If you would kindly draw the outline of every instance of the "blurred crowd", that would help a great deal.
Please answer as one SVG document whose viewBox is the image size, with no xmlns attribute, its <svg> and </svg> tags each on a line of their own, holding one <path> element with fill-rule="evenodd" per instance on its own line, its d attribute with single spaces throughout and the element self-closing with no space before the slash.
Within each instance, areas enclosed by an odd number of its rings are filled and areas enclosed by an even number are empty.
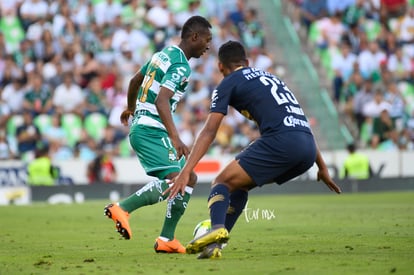
<svg viewBox="0 0 414 275">
<path fill-rule="evenodd" d="M 274 67 L 273 57 L 266 52 L 265 39 L 256 9 L 247 6 L 247 1 L 239 0 L 216 1 L 204 0 L 1 0 L 0 5 L 0 159 L 13 159 L 32 160 L 40 142 L 48 144 L 51 160 L 82 159 L 90 162 L 103 154 L 120 157 L 130 157 L 132 152 L 128 140 L 128 128 L 120 124 L 119 117 L 127 102 L 127 89 L 130 78 L 153 53 L 167 45 L 178 43 L 181 26 L 190 16 L 198 14 L 207 17 L 213 26 L 213 38 L 211 50 L 199 59 L 190 60 L 193 72 L 188 93 L 180 104 L 174 117 L 183 141 L 190 147 L 209 110 L 210 94 L 222 77 L 217 68 L 217 52 L 220 45 L 230 39 L 243 41 L 248 50 L 251 65 L 271 71 Z M 256 126 L 231 109 L 222 126 L 210 154 L 236 151 L 258 136 Z"/>
<path fill-rule="evenodd" d="M 317 55 L 326 71 L 332 86 L 332 97 L 341 113 L 349 117 L 356 124 L 358 140 L 360 147 L 371 148 L 379 150 L 414 150 L 414 0 L 292 0 L 295 6 L 295 25 L 298 31 L 305 30 L 308 40 L 315 49 Z"/>
</svg>

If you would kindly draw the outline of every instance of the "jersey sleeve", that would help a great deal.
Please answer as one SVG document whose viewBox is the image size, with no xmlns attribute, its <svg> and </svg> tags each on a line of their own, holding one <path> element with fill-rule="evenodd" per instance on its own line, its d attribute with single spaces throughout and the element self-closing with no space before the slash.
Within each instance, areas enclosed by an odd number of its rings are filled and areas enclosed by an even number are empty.
<svg viewBox="0 0 414 275">
<path fill-rule="evenodd" d="M 186 88 L 191 73 L 191 69 L 187 64 L 181 63 L 175 63 L 170 66 L 161 81 L 160 85 L 169 89 L 175 93 L 176 92 L 180 90 L 184 90 Z"/>
<path fill-rule="evenodd" d="M 219 85 L 212 93 L 211 99 L 210 112 L 222 113 L 222 114 L 226 115 L 228 110 L 228 106 L 230 105 L 231 94 L 233 89 L 234 89 L 234 84 L 227 80 L 229 79 L 224 79 Z"/>
</svg>

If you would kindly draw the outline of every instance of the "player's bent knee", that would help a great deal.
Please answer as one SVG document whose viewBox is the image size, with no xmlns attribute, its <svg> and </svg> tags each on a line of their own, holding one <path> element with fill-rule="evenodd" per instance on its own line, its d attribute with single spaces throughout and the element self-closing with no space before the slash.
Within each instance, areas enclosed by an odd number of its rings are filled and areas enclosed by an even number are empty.
<svg viewBox="0 0 414 275">
<path fill-rule="evenodd" d="M 219 184 L 222 185 L 226 186 L 229 192 L 232 193 L 234 190 L 241 189 L 234 186 L 233 185 L 226 182 L 219 182 L 216 180 L 214 180 L 211 185 L 211 187 L 212 189 Z"/>
</svg>

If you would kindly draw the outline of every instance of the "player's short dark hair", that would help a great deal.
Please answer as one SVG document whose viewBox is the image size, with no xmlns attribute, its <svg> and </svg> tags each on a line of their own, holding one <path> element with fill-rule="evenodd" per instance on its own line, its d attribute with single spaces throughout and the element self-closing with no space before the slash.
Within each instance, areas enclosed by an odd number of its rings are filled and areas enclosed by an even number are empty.
<svg viewBox="0 0 414 275">
<path fill-rule="evenodd" d="M 212 27 L 208 20 L 206 18 L 196 15 L 198 16 L 193 16 L 188 19 L 184 24 L 182 28 L 181 35 L 181 39 L 185 39 L 192 35 L 192 33 L 197 32 L 202 32 L 206 31 Z"/>
<path fill-rule="evenodd" d="M 356 144 L 354 143 L 349 143 L 347 146 L 347 150 L 352 153 L 356 151 Z"/>
<path fill-rule="evenodd" d="M 232 65 L 230 64 L 235 64 L 246 61 L 247 59 L 245 50 L 243 46 L 240 42 L 230 40 L 230 41 L 227 42 L 221 45 L 218 52 L 218 57 L 220 62 L 227 66 Z"/>
</svg>

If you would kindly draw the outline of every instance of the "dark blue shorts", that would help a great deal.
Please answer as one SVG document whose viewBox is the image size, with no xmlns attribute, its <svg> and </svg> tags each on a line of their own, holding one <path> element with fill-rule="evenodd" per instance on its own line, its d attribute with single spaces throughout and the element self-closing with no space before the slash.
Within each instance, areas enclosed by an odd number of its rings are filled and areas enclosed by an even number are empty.
<svg viewBox="0 0 414 275">
<path fill-rule="evenodd" d="M 263 136 L 256 140 L 240 153 L 236 157 L 242 167 L 258 186 L 270 183 L 274 183 L 281 184 L 302 174 L 312 167 L 315 162 L 317 151 L 314 139 L 312 135 L 305 132 L 294 131 L 282 133 L 278 135 L 268 136 Z"/>
</svg>

